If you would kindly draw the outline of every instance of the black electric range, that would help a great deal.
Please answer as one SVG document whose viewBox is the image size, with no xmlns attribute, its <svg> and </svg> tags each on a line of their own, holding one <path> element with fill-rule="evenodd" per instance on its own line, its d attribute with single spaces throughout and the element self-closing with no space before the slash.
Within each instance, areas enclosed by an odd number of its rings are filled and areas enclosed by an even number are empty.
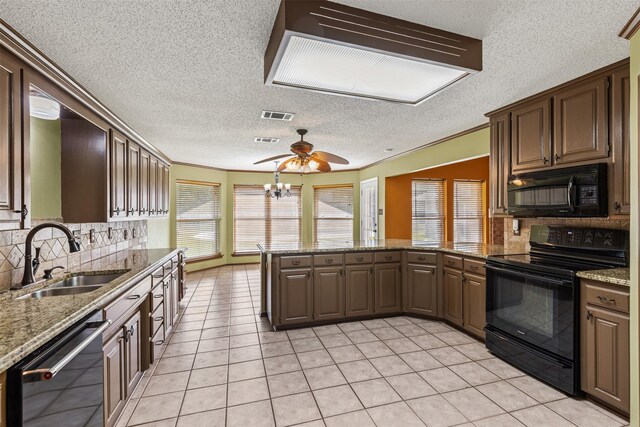
<svg viewBox="0 0 640 427">
<path fill-rule="evenodd" d="M 570 394 L 580 393 L 579 350 L 579 283 L 576 277 L 577 271 L 623 267 L 628 265 L 628 232 L 623 230 L 533 225 L 531 231 L 530 254 L 493 256 L 487 258 L 487 306 L 486 345 L 490 351 L 524 371 Z"/>
</svg>

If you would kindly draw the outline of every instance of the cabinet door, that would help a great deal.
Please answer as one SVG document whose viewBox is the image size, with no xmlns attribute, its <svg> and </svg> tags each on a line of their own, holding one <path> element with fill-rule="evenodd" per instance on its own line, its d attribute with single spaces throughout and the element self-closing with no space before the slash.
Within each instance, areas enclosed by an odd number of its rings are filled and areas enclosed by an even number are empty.
<svg viewBox="0 0 640 427">
<path fill-rule="evenodd" d="M 462 292 L 462 272 L 454 269 L 444 268 L 443 277 L 443 317 L 447 320 L 457 325 L 462 326 L 463 324 L 463 312 L 462 301 L 463 297 Z"/>
<path fill-rule="evenodd" d="M 159 181 L 159 166 L 157 158 L 150 156 L 149 185 L 149 215 L 156 215 L 158 210 L 158 190 L 159 182 L 161 182 L 161 178 Z"/>
<path fill-rule="evenodd" d="M 141 323 L 141 317 L 140 312 L 136 312 L 124 325 L 125 345 L 125 386 L 127 391 L 126 395 L 129 396 L 132 394 L 142 375 L 142 350 Z"/>
<path fill-rule="evenodd" d="M 373 265 L 352 265 L 346 267 L 345 271 L 346 281 L 346 313 L 347 317 L 370 315 L 374 313 L 374 278 Z"/>
<path fill-rule="evenodd" d="M 554 95 L 554 139 L 554 148 L 553 163 L 557 165 L 596 160 L 609 157 L 607 126 L 608 122 L 607 111 L 608 98 L 607 90 L 608 76 L 594 78 L 578 85 L 574 85 Z"/>
<path fill-rule="evenodd" d="M 139 146 L 133 142 L 129 141 L 127 145 L 127 194 L 127 216 L 131 217 L 140 216 L 140 191 L 141 181 L 140 177 L 141 173 L 141 151 Z"/>
<path fill-rule="evenodd" d="M 511 111 L 511 139 L 512 171 L 516 172 L 528 170 L 545 168 L 550 166 L 551 150 L 550 117 L 550 98 L 543 98 L 525 104 Z"/>
<path fill-rule="evenodd" d="M 313 289 L 314 295 L 313 301 L 314 305 L 314 320 L 338 319 L 345 317 L 345 304 L 344 299 L 345 295 L 343 267 L 321 267 L 314 269 Z"/>
<path fill-rule="evenodd" d="M 171 276 L 167 276 L 169 277 L 165 277 L 162 283 L 163 291 L 164 299 L 163 297 L 164 307 L 164 323 L 165 337 L 172 331 L 174 323 L 173 321 L 172 292 L 171 280 Z"/>
<path fill-rule="evenodd" d="M 587 323 L 586 328 L 586 368 L 587 385 L 582 385 L 587 393 L 628 413 L 630 408 L 630 384 L 629 379 L 630 367 L 629 354 L 630 350 L 629 339 L 629 316 L 590 306 L 586 306 L 586 312 L 583 318 Z"/>
<path fill-rule="evenodd" d="M 375 266 L 375 309 L 376 313 L 396 313 L 401 311 L 401 268 L 399 263 L 390 263 L 388 264 L 379 264 Z"/>
<path fill-rule="evenodd" d="M 171 293 L 171 306 L 172 324 L 176 324 L 178 320 L 179 310 L 179 282 L 178 271 L 177 269 L 172 272 L 170 277 L 171 281 L 171 287 L 170 285 Z"/>
<path fill-rule="evenodd" d="M 140 155 L 140 183 L 139 187 L 140 197 L 139 196 L 140 204 L 140 215 L 148 215 L 149 209 L 149 196 L 150 174 L 150 154 L 142 149 Z"/>
<path fill-rule="evenodd" d="M 125 138 L 116 131 L 112 130 L 111 131 L 110 175 L 111 195 L 111 217 L 114 218 L 126 216 L 127 207 L 126 205 L 127 183 L 126 185 L 127 177 L 126 159 L 127 151 L 127 142 Z"/>
<path fill-rule="evenodd" d="M 169 167 L 163 164 L 159 164 L 160 176 L 161 185 L 159 185 L 159 205 L 158 210 L 160 215 L 167 215 L 169 211 L 170 197 Z"/>
<path fill-rule="evenodd" d="M 407 286 L 407 291 L 405 311 L 420 314 L 432 316 L 437 316 L 437 291 L 436 268 L 435 266 L 409 264 L 407 267 L 407 276 L 406 280 Z"/>
<path fill-rule="evenodd" d="M 20 66 L 18 62 L 6 54 L 2 47 L 0 47 L 0 229 L 17 229 L 21 227 L 23 205 L 22 186 L 22 167 L 21 104 L 21 95 Z"/>
<path fill-rule="evenodd" d="M 125 356 L 124 339 L 120 331 L 103 346 L 104 391 L 104 401 L 105 423 L 108 427 L 114 424 L 126 402 L 126 386 L 124 382 L 125 372 Z"/>
<path fill-rule="evenodd" d="M 507 185 L 511 162 L 509 146 L 510 138 L 510 113 L 504 113 L 491 118 L 490 133 L 491 131 L 490 160 L 490 180 L 491 184 L 490 203 L 491 215 L 496 216 L 506 215 L 508 210 Z"/>
<path fill-rule="evenodd" d="M 612 76 L 611 105 L 611 121 L 610 135 L 613 152 L 612 164 L 613 178 L 610 183 L 610 203 L 609 213 L 629 215 L 630 211 L 630 130 L 630 75 L 629 64 L 619 69 L 615 70 Z"/>
<path fill-rule="evenodd" d="M 464 329 L 478 337 L 484 339 L 485 335 L 484 328 L 486 324 L 486 278 L 483 276 L 465 273 L 463 283 Z"/>
<path fill-rule="evenodd" d="M 284 325 L 311 322 L 313 319 L 313 294 L 311 273 L 311 269 L 298 269 L 294 270 L 280 271 L 280 324 Z"/>
</svg>

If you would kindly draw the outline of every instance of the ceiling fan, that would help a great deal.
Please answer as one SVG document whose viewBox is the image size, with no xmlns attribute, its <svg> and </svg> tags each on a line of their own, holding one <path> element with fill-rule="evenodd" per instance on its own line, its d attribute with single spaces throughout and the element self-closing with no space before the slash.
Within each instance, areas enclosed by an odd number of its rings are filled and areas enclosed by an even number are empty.
<svg viewBox="0 0 640 427">
<path fill-rule="evenodd" d="M 313 151 L 314 146 L 310 143 L 304 140 L 304 136 L 308 131 L 305 129 L 298 129 L 297 132 L 300 136 L 300 141 L 291 144 L 290 149 L 294 156 L 282 162 L 277 169 L 277 173 L 285 170 L 293 172 L 327 172 L 331 171 L 331 167 L 330 163 L 343 164 L 347 165 L 350 162 L 341 157 L 331 153 L 320 151 Z M 254 165 L 276 160 L 285 157 L 290 156 L 290 154 L 283 154 L 255 162 Z"/>
</svg>

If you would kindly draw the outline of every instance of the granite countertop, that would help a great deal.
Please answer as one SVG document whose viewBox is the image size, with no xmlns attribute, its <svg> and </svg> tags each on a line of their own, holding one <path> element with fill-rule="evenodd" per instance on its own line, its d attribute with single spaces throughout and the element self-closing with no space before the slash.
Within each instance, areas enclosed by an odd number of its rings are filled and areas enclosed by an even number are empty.
<svg viewBox="0 0 640 427">
<path fill-rule="evenodd" d="M 514 249 L 508 249 L 501 245 L 495 245 L 471 243 L 461 243 L 447 242 L 441 243 L 394 239 L 387 240 L 358 241 L 348 242 L 330 242 L 297 244 L 274 244 L 266 246 L 257 245 L 261 252 L 265 254 L 280 255 L 289 255 L 309 253 L 365 251 L 402 250 L 436 251 L 467 256 L 485 258 L 489 256 L 526 253 L 525 247 Z"/>
<path fill-rule="evenodd" d="M 157 264 L 170 258 L 180 249 L 168 248 L 166 249 L 132 250 L 121 251 L 68 270 L 64 274 L 55 276 L 54 279 L 31 286 L 27 289 L 6 292 L 0 295 L 0 372 L 4 371 L 23 358 L 86 316 L 102 308 L 125 292 L 146 274 L 150 274 Z M 45 297 L 41 299 L 30 298 L 19 300 L 15 298 L 45 287 L 66 277 L 81 274 L 125 273 L 120 277 L 94 291 L 75 295 Z"/>
<path fill-rule="evenodd" d="M 616 269 L 606 269 L 600 270 L 582 271 L 577 273 L 578 277 L 587 279 L 629 287 L 631 286 L 630 273 L 630 268 L 618 268 Z"/>
</svg>

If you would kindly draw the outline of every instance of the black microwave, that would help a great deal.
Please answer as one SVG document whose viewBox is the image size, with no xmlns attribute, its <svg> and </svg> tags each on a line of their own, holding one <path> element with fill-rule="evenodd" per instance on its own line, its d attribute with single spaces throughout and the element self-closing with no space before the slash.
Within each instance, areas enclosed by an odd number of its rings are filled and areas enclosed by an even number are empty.
<svg viewBox="0 0 640 427">
<path fill-rule="evenodd" d="M 508 213 L 516 217 L 606 217 L 608 213 L 607 184 L 607 163 L 599 163 L 590 165 L 511 175 L 508 179 Z"/>
</svg>

